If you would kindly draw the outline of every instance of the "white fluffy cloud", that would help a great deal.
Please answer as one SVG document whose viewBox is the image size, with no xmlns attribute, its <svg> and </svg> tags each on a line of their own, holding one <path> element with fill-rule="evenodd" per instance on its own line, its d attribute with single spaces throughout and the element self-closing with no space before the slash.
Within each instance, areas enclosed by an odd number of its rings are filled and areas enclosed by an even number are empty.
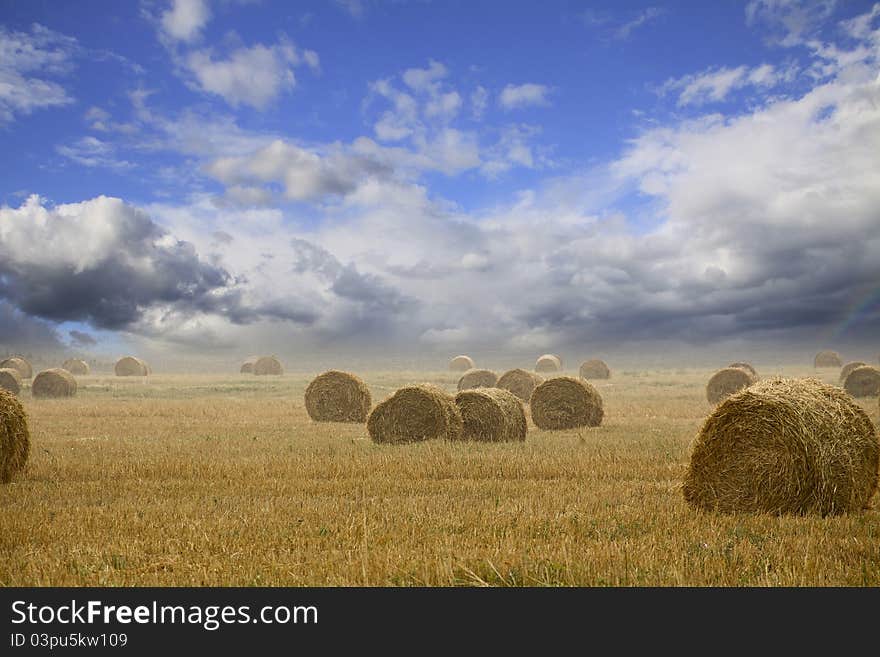
<svg viewBox="0 0 880 657">
<path fill-rule="evenodd" d="M 784 82 L 791 82 L 797 73 L 796 67 L 790 66 L 781 69 L 767 63 L 753 67 L 741 66 L 733 68 L 723 67 L 712 69 L 696 74 L 687 75 L 680 78 L 667 80 L 660 89 L 661 93 L 678 92 L 678 106 L 698 106 L 713 102 L 723 102 L 733 91 L 749 87 L 765 90 Z"/>
<path fill-rule="evenodd" d="M 374 135 L 379 142 L 395 145 L 381 147 L 364 138 L 355 141 L 355 149 L 368 150 L 378 159 L 398 170 L 416 171 L 439 171 L 452 176 L 475 168 L 487 177 L 494 178 L 515 167 L 534 167 L 535 161 L 531 155 L 533 147 L 529 142 L 540 131 L 520 129 L 517 125 L 502 125 L 488 141 L 488 134 L 457 125 L 465 103 L 464 98 L 470 98 L 471 119 L 480 120 L 488 109 L 490 93 L 481 85 L 477 85 L 469 95 L 451 86 L 448 80 L 449 70 L 442 63 L 431 60 L 425 68 L 407 68 L 400 76 L 404 84 L 403 90 L 390 78 L 371 83 L 367 108 L 383 103 L 391 106 L 382 110 L 373 124 Z M 509 85 L 502 94 L 502 101 L 513 107 L 542 102 L 549 89 L 540 85 L 527 84 L 516 87 Z"/>
<path fill-rule="evenodd" d="M 773 100 L 749 113 L 729 118 L 711 114 L 647 130 L 593 180 L 577 176 L 556 181 L 491 210 L 470 215 L 442 203 L 412 181 L 378 177 L 360 181 L 351 196 L 359 201 L 300 237 L 362 273 L 376 276 L 397 296 L 420 301 L 394 322 L 397 343 L 447 349 L 480 346 L 523 351 L 582 342 L 585 334 L 595 343 L 677 338 L 702 342 L 730 336 L 786 336 L 786 340 L 808 339 L 843 317 L 857 293 L 880 278 L 880 239 L 874 235 L 880 219 L 880 87 L 875 57 L 852 57 L 840 74 L 799 97 Z M 656 226 L 649 230 L 633 227 L 625 215 L 614 211 L 614 200 L 633 186 L 654 202 Z M 526 162 L 537 154 L 518 146 L 513 133 L 506 141 L 514 153 L 506 156 Z M 745 69 L 743 75 L 757 85 L 774 71 L 759 67 Z M 330 313 L 326 321 L 364 323 L 366 316 Z M 376 159 L 386 151 L 372 141 L 358 145 Z M 280 245 L 291 226 L 279 225 L 276 239 L 265 238 Z M 231 222 L 225 230 L 241 230 Z M 592 196 L 572 192 L 587 189 Z"/>
<path fill-rule="evenodd" d="M 283 93 L 292 90 L 296 83 L 294 68 L 304 62 L 314 68 L 318 66 L 318 56 L 309 50 L 303 58 L 293 43 L 284 40 L 273 46 L 258 45 L 238 48 L 225 57 L 218 57 L 210 50 L 196 50 L 184 55 L 185 66 L 192 75 L 196 85 L 202 91 L 220 96 L 234 107 L 246 105 L 259 109 L 264 109 Z"/>
<path fill-rule="evenodd" d="M 95 291 L 112 300 L 101 325 L 118 325 L 156 341 L 232 347 L 302 345 L 383 345 L 390 350 L 480 348 L 515 351 L 672 338 L 699 342 L 732 336 L 774 336 L 781 340 L 812 339 L 844 318 L 854 299 L 880 279 L 880 61 L 876 8 L 869 19 L 852 20 L 843 27 L 856 42 L 809 45 L 811 63 L 824 67 L 809 91 L 771 98 L 734 116 L 711 113 L 651 126 L 627 144 L 621 156 L 583 173 L 547 181 L 491 208 L 468 212 L 429 191 L 424 172 L 501 174 L 509 166 L 540 167 L 546 156 L 534 144 L 535 126 L 509 125 L 489 144 L 455 122 L 462 111 L 427 111 L 431 103 L 462 91 L 451 86 L 447 69 L 435 62 L 373 85 L 376 139 L 361 136 L 350 143 L 311 144 L 247 134 L 231 124 L 200 122 L 196 115 L 160 124 L 168 140 L 203 164 L 206 173 L 224 186 L 223 204 L 207 193 L 181 205 L 157 204 L 141 210 L 107 198 L 48 209 L 35 200 L 0 211 L 0 295 L 35 317 L 70 317 L 96 303 Z M 767 88 L 786 73 L 774 67 L 742 65 L 731 81 L 697 84 L 691 98 L 724 99 L 738 84 Z M 633 206 L 648 207 L 649 221 L 625 214 Z M 705 71 L 676 86 L 681 91 L 707 75 Z M 134 289 L 140 302 L 131 310 L 125 291 Z M 871 331 L 880 329 L 877 313 L 864 323 Z"/>
<path fill-rule="evenodd" d="M 88 167 L 97 167 L 121 170 L 132 168 L 133 164 L 116 156 L 115 148 L 112 144 L 91 136 L 85 136 L 71 143 L 57 146 L 56 151 L 66 158 L 80 165 Z"/>
<path fill-rule="evenodd" d="M 299 201 L 316 201 L 329 197 L 343 197 L 355 190 L 362 179 L 371 175 L 382 175 L 385 171 L 383 165 L 371 159 L 347 152 L 337 146 L 322 154 L 281 140 L 277 140 L 247 156 L 218 158 L 207 165 L 207 172 L 216 179 L 236 189 L 241 185 L 250 185 L 248 195 L 254 195 L 254 184 L 270 185 L 275 184 L 280 185 L 287 199 Z"/>
<path fill-rule="evenodd" d="M 836 5 L 836 0 L 750 0 L 746 6 L 745 11 L 747 22 L 751 25 L 761 25 L 771 30 L 772 38 L 784 46 L 790 46 L 798 44 L 813 36 L 818 27 L 830 17 Z"/>
<path fill-rule="evenodd" d="M 29 32 L 10 31 L 0 24 L 0 125 L 13 121 L 16 115 L 27 115 L 39 109 L 70 104 L 73 100 L 59 83 L 45 77 L 62 75 L 71 71 L 73 55 L 79 50 L 76 40 L 53 31 L 35 23 Z"/>
<path fill-rule="evenodd" d="M 202 30 L 211 17 L 211 12 L 206 0 L 172 0 L 170 7 L 161 14 L 160 18 L 161 28 L 167 37 L 173 40 L 188 42 L 196 40 L 200 35 Z"/>
<path fill-rule="evenodd" d="M 533 83 L 527 83 L 519 85 L 507 85 L 502 91 L 499 98 L 499 102 L 503 108 L 508 110 L 520 108 L 528 106 L 535 106 L 548 105 L 549 101 L 548 97 L 550 90 L 547 86 Z"/>
</svg>

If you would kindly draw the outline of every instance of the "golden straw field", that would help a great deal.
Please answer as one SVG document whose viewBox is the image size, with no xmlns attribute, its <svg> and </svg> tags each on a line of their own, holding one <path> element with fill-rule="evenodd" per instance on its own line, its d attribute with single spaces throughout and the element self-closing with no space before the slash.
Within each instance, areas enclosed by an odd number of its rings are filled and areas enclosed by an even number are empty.
<svg viewBox="0 0 880 657">
<path fill-rule="evenodd" d="M 28 469 L 0 490 L 0 585 L 160 585 L 359 585 L 578 585 L 880 585 L 880 512 L 876 507 L 853 517 L 724 516 L 696 512 L 687 507 L 679 490 L 692 439 L 711 408 L 704 394 L 709 368 L 656 371 L 615 371 L 611 379 L 592 382 L 604 399 L 605 416 L 599 428 L 544 432 L 531 425 L 525 443 L 474 444 L 441 442 L 379 446 L 370 442 L 363 424 L 315 424 L 306 415 L 302 394 L 315 373 L 290 373 L 276 378 L 247 375 L 155 375 L 136 380 L 103 374 L 79 377 L 76 397 L 65 399 L 34 399 L 27 388 L 20 395 L 31 420 L 32 448 Z M 403 384 L 429 381 L 455 392 L 458 372 L 358 372 L 370 388 L 375 405 Z M 837 384 L 838 369 L 758 366 L 759 373 L 816 377 Z M 877 398 L 859 401 L 878 425 Z"/>
</svg>

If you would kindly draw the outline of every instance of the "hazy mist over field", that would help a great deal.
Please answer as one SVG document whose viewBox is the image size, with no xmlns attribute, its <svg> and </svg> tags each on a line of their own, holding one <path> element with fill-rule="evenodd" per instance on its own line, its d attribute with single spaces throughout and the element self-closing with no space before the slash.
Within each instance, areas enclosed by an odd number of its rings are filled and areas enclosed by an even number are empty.
<svg viewBox="0 0 880 657">
<path fill-rule="evenodd" d="M 22 351 L 46 360 L 70 353 L 106 361 L 126 352 L 146 356 L 159 369 L 226 368 L 253 354 L 278 353 L 288 367 L 442 368 L 449 356 L 463 352 L 490 366 L 530 365 L 541 352 L 560 353 L 568 366 L 597 354 L 620 366 L 713 364 L 723 359 L 806 363 L 819 348 L 876 363 L 880 319 L 880 3 L 772 0 L 659 8 L 646 3 L 449 3 L 144 1 L 140 3 L 90 3 L 87 13 L 62 2 L 0 4 L 0 201 L 0 351 Z"/>
</svg>

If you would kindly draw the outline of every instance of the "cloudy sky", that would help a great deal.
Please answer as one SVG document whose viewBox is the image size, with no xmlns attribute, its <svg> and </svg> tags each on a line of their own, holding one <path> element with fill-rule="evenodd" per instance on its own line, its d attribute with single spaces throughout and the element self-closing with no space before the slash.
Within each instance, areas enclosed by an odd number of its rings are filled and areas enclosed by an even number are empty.
<svg viewBox="0 0 880 657">
<path fill-rule="evenodd" d="M 221 354 L 369 349 L 372 353 L 494 351 L 521 353 L 607 349 L 656 343 L 702 346 L 724 343 L 832 346 L 870 342 L 880 329 L 880 2 L 757 0 L 739 3 L 541 2 L 167 0 L 67 2 L 2 0 L 0 4 L 0 293 L 0 346 L 118 351 L 123 348 Z"/>
</svg>

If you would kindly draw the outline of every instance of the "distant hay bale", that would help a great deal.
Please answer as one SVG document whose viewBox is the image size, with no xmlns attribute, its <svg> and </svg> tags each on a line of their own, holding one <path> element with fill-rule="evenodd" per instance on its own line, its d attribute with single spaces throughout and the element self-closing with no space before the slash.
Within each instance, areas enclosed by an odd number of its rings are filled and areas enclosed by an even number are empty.
<svg viewBox="0 0 880 657">
<path fill-rule="evenodd" d="M 544 378 L 532 372 L 517 368 L 506 372 L 497 380 L 496 388 L 507 390 L 524 402 L 528 403 L 535 387 L 544 381 Z"/>
<path fill-rule="evenodd" d="M 542 429 L 553 430 L 600 426 L 604 414 L 602 398 L 596 389 L 586 381 L 572 377 L 558 377 L 549 379 L 535 388 L 530 399 L 531 417 L 536 426 Z"/>
<path fill-rule="evenodd" d="M 736 368 L 743 369 L 750 373 L 754 380 L 758 380 L 758 375 L 756 370 L 750 363 L 746 362 L 733 362 L 726 367 L 731 368 Z"/>
<path fill-rule="evenodd" d="M 84 360 L 71 358 L 64 361 L 61 367 L 74 375 L 83 376 L 90 374 L 90 367 Z"/>
<path fill-rule="evenodd" d="M 817 368 L 823 368 L 842 367 L 842 361 L 840 355 L 834 351 L 821 351 L 815 356 L 814 365 Z"/>
<path fill-rule="evenodd" d="M 475 363 L 468 355 L 457 355 L 449 361 L 449 371 L 465 371 L 475 368 Z"/>
<path fill-rule="evenodd" d="M 709 402 L 715 405 L 727 397 L 756 382 L 756 378 L 746 370 L 738 367 L 729 367 L 717 371 L 710 379 L 706 387 L 706 395 Z"/>
<path fill-rule="evenodd" d="M 141 359 L 131 356 L 126 356 L 119 359 L 116 363 L 114 369 L 116 376 L 147 376 L 151 371 L 146 362 Z"/>
<path fill-rule="evenodd" d="M 877 397 L 880 393 L 880 369 L 872 366 L 862 366 L 854 369 L 849 373 L 844 382 L 844 387 L 845 391 L 854 397 Z"/>
<path fill-rule="evenodd" d="M 20 356 L 13 356 L 0 362 L 0 368 L 9 368 L 16 369 L 20 374 L 22 379 L 29 379 L 33 377 L 33 370 L 31 364 L 24 358 Z"/>
<path fill-rule="evenodd" d="M 253 375 L 283 375 L 283 368 L 279 359 L 274 356 L 263 356 L 256 360 L 253 366 Z"/>
<path fill-rule="evenodd" d="M 60 368 L 52 368 L 39 372 L 34 379 L 31 386 L 32 396 L 39 398 L 52 398 L 71 397 L 75 395 L 77 390 L 77 382 L 73 375 L 67 370 Z"/>
<path fill-rule="evenodd" d="M 372 405 L 370 392 L 366 385 L 359 377 L 346 372 L 331 370 L 319 375 L 310 383 L 305 392 L 305 405 L 310 419 L 319 422 L 341 422 L 362 423 L 366 421 Z"/>
<path fill-rule="evenodd" d="M 382 444 L 397 444 L 436 439 L 456 440 L 460 438 L 462 430 L 462 418 L 453 398 L 439 388 L 430 384 L 404 386 L 374 408 L 367 419 L 367 427 L 370 437 L 374 442 Z"/>
<path fill-rule="evenodd" d="M 22 380 L 21 374 L 17 369 L 11 368 L 2 368 L 0 371 L 0 388 L 16 395 L 20 393 Z"/>
<path fill-rule="evenodd" d="M 463 427 L 460 439 L 465 440 L 489 442 L 525 441 L 527 432 L 527 421 L 522 401 L 509 391 L 496 388 L 482 388 L 460 391 L 454 399 L 462 417 Z"/>
<path fill-rule="evenodd" d="M 253 374 L 254 369 L 254 365 L 257 359 L 255 358 L 246 360 L 241 366 L 240 369 L 240 373 Z"/>
<path fill-rule="evenodd" d="M 840 383 L 843 385 L 848 375 L 856 368 L 866 366 L 867 364 L 863 362 L 859 361 L 853 361 L 843 366 L 840 373 L 839 378 Z"/>
<path fill-rule="evenodd" d="M 725 400 L 713 412 L 705 422 L 695 440 L 683 487 L 684 499 L 694 508 L 729 513 L 817 514 L 824 515 L 857 512 L 867 505 L 877 486 L 880 461 L 880 443 L 870 417 L 842 390 L 814 379 L 773 378 L 759 382 Z"/>
<path fill-rule="evenodd" d="M 13 477 L 23 469 L 28 459 L 30 448 L 30 437 L 26 414 L 22 405 L 12 393 L 0 389 L 0 483 L 9 483 Z"/>
<path fill-rule="evenodd" d="M 488 388 L 496 387 L 498 381 L 498 377 L 494 372 L 484 369 L 472 369 L 465 372 L 459 380 L 457 387 L 458 391 L 483 387 Z"/>
<path fill-rule="evenodd" d="M 551 354 L 544 354 L 537 359 L 535 367 L 535 372 L 557 372 L 562 370 L 562 364 L 561 360 L 558 356 Z"/>
<path fill-rule="evenodd" d="M 611 377 L 611 373 L 610 369 L 604 361 L 597 359 L 591 359 L 582 363 L 579 370 L 580 377 L 584 379 L 608 379 Z"/>
</svg>

